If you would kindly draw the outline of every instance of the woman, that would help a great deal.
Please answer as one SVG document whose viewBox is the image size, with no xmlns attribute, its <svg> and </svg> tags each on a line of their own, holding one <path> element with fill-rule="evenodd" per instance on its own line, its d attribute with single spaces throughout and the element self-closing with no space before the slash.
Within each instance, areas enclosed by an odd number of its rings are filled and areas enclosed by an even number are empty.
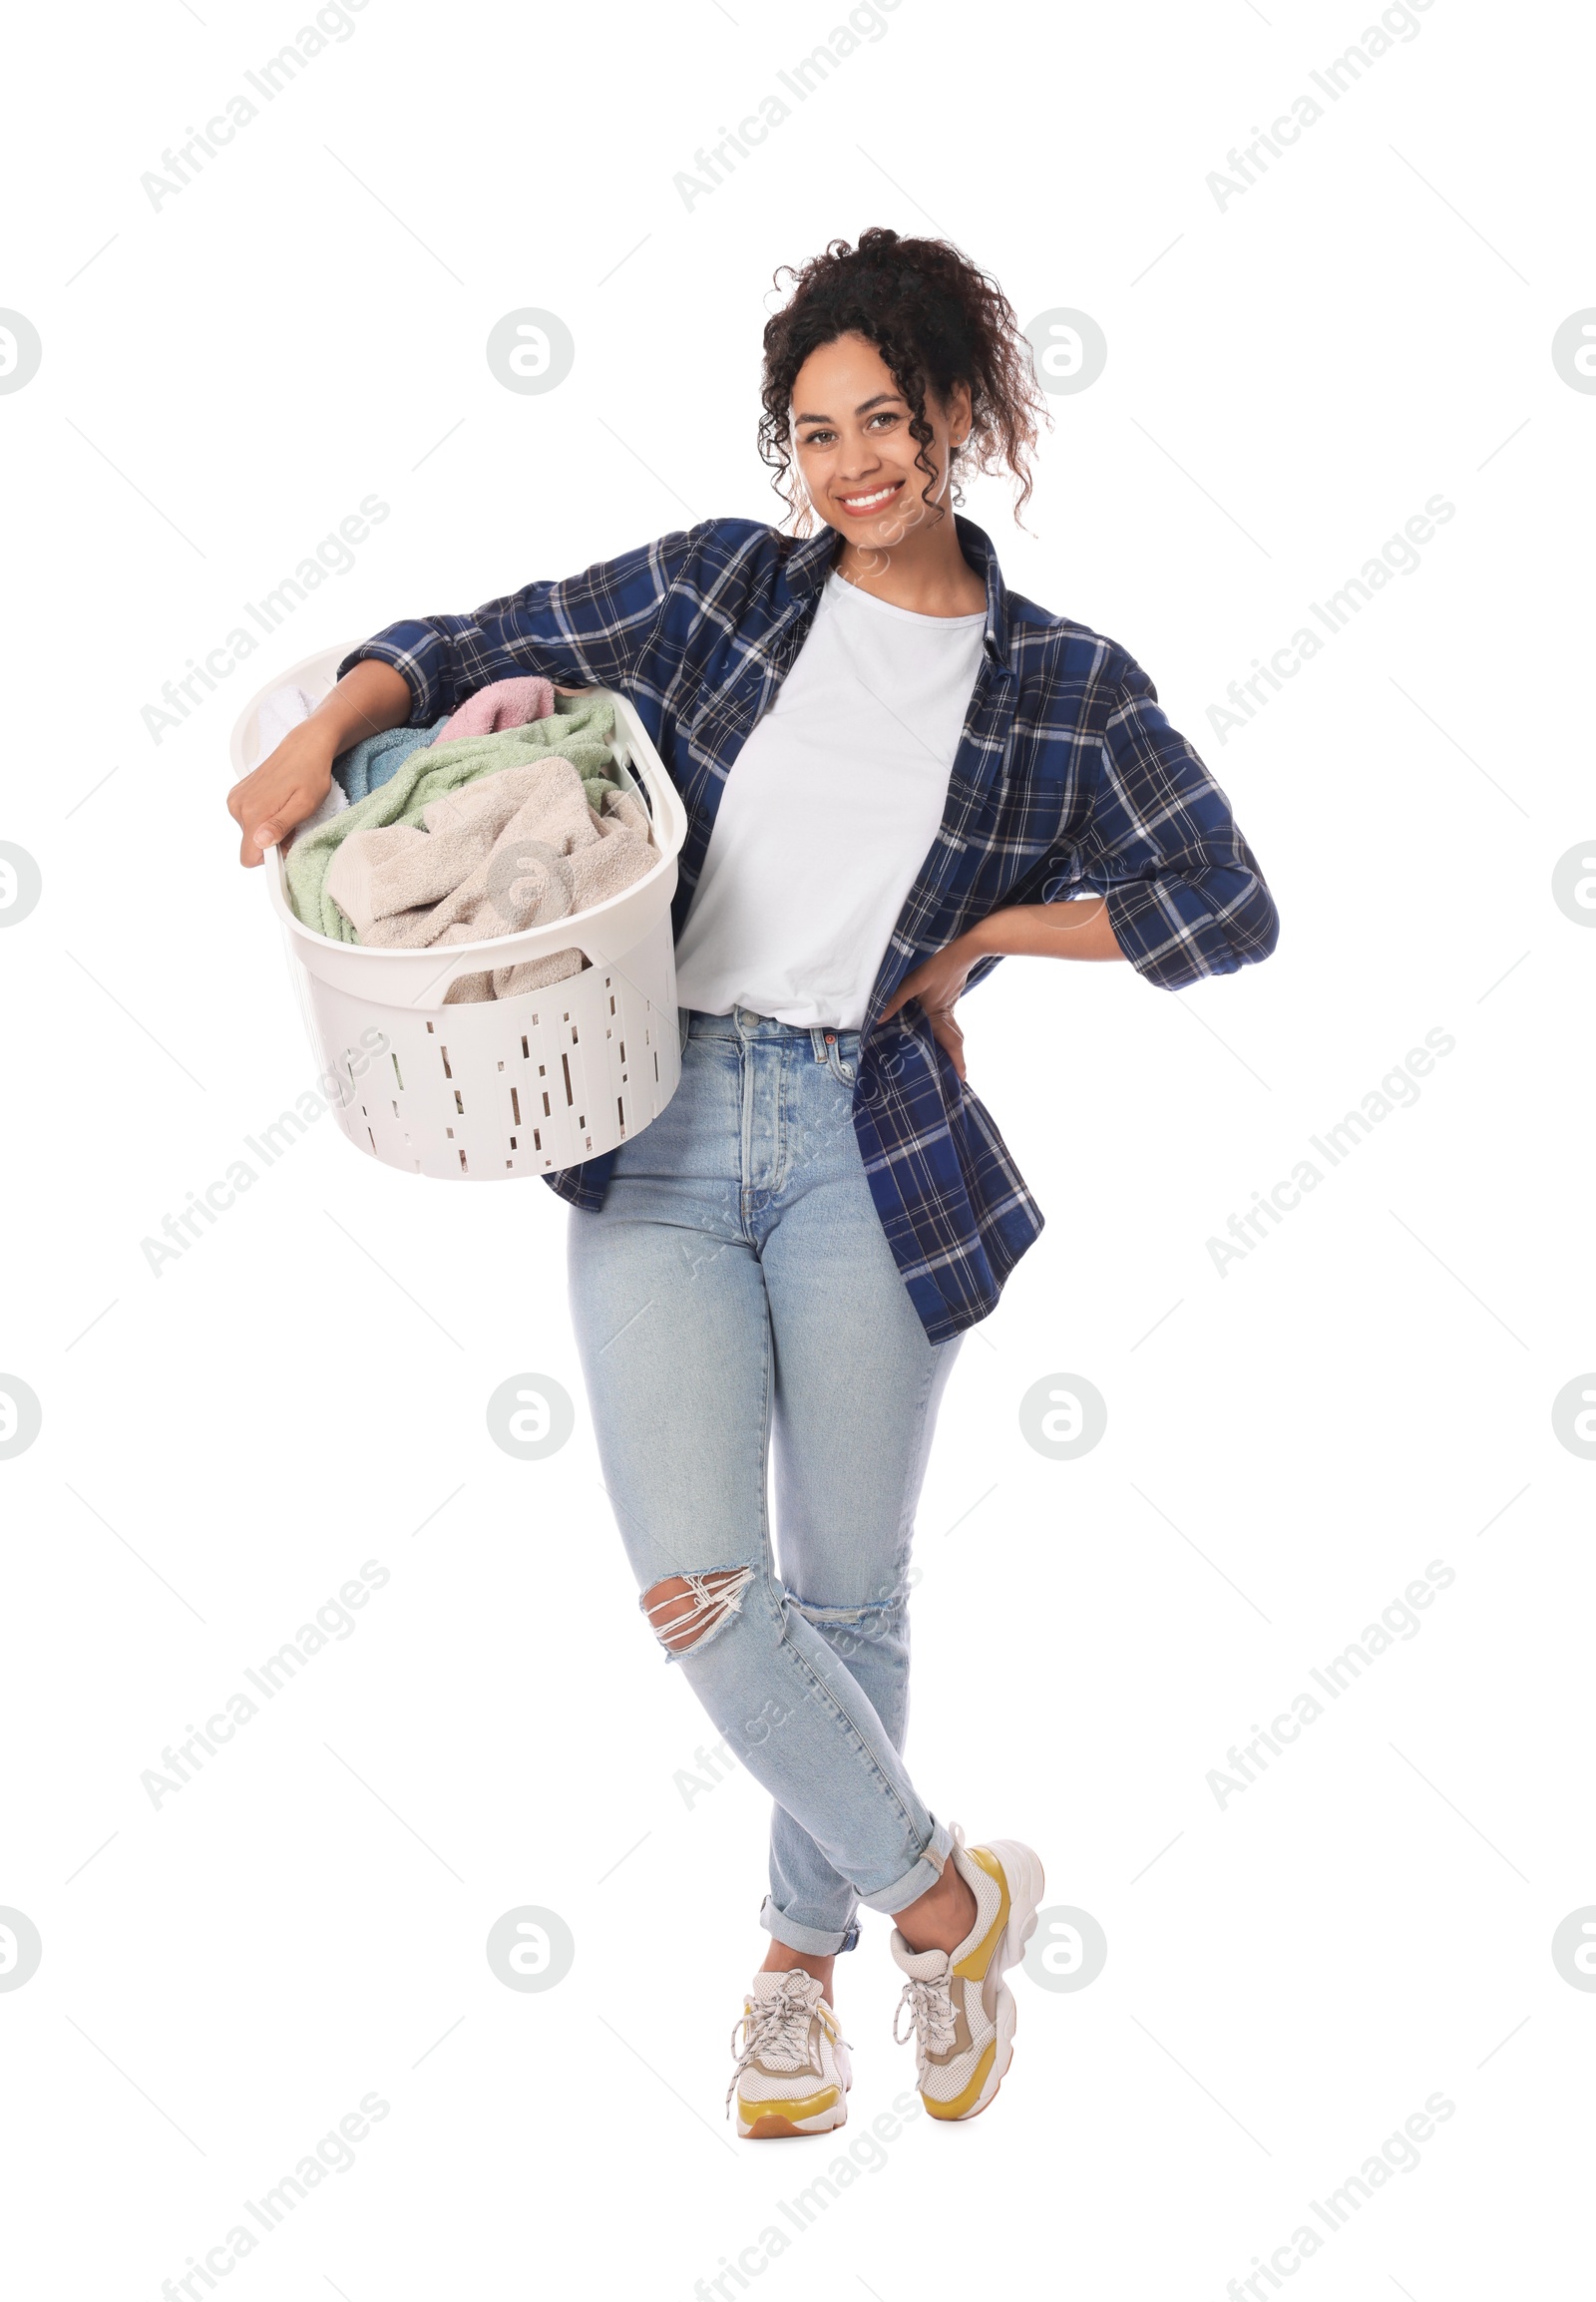
<svg viewBox="0 0 1596 2302">
<path fill-rule="evenodd" d="M 395 624 L 352 653 L 333 692 L 228 799 L 251 865 L 325 796 L 334 755 L 373 730 L 429 722 L 484 684 L 518 672 L 622 689 L 637 707 L 689 812 L 675 911 L 682 1079 L 666 1111 L 617 1150 L 548 1178 L 570 1205 L 570 1295 L 604 1476 L 652 1630 L 739 1760 L 774 1796 L 764 1960 L 745 1999 L 733 2095 L 743 2135 L 824 2131 L 845 2121 L 849 2064 L 833 2011 L 833 1961 L 858 1941 L 858 1905 L 890 1914 L 927 2111 L 954 2121 L 985 2109 L 1008 2067 L 1015 2011 L 1003 1972 L 1021 1957 L 1044 1885 L 1039 1860 L 1012 1840 L 972 1847 L 925 1802 L 903 1759 L 908 1688 L 906 1582 L 915 1509 L 940 1399 L 964 1332 L 988 1314 L 1043 1219 L 966 1075 L 957 1001 L 1004 953 L 1130 962 L 1152 983 L 1174 988 L 1268 956 L 1278 935 L 1274 905 L 1223 796 L 1122 647 L 1006 591 L 989 538 L 952 511 L 963 473 L 1006 470 L 1026 502 L 1038 404 L 1028 349 L 998 288 L 950 244 L 874 229 L 811 260 L 765 331 L 760 448 L 795 516 L 791 535 L 745 519 L 707 520 L 563 582 L 536 582 L 475 612 Z M 765 1474 L 774 1436 L 780 1574 L 766 1527 Z"/>
</svg>

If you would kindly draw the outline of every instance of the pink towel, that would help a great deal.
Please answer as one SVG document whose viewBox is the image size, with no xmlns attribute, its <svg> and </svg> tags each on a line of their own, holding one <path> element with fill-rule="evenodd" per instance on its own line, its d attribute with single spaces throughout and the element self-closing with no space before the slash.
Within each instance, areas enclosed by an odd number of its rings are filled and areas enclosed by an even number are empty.
<svg viewBox="0 0 1596 2302">
<path fill-rule="evenodd" d="M 552 714 L 555 700 L 553 684 L 543 677 L 529 676 L 500 680 L 476 692 L 448 718 L 433 740 L 432 748 L 463 738 L 485 735 L 526 725 Z"/>
</svg>

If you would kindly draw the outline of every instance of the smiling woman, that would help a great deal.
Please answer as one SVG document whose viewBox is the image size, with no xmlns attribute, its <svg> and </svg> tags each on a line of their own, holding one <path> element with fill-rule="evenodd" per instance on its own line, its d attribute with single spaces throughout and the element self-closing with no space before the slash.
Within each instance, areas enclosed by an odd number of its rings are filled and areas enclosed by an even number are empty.
<svg viewBox="0 0 1596 2302">
<path fill-rule="evenodd" d="M 1008 2069 L 1016 2009 L 1003 1975 L 1022 1957 L 1044 1886 L 1041 1861 L 1017 1840 L 972 1845 L 928 1804 L 905 1762 L 912 1527 L 940 1403 L 965 1332 L 989 1315 L 1043 1218 L 993 1120 L 968 1083 L 957 1002 L 1008 953 L 1119 961 L 1166 989 L 1234 971 L 1274 949 L 1276 909 L 1222 793 L 1122 646 L 1007 590 L 991 538 L 956 511 L 966 473 L 1005 474 L 1026 502 L 1040 401 L 1027 344 L 1002 290 L 955 246 L 878 228 L 814 256 L 765 330 L 760 444 L 793 526 L 710 518 L 562 581 L 537 580 L 474 611 L 396 622 L 349 654 L 333 691 L 228 798 L 249 866 L 323 800 L 334 754 L 378 729 L 429 725 L 489 682 L 522 675 L 623 690 L 678 788 L 687 820 L 673 914 L 681 1077 L 673 1098 L 617 1148 L 546 1178 L 568 1203 L 571 1307 L 604 1476 L 657 1653 L 690 1684 L 725 1746 L 773 1796 L 765 1959 L 745 1998 L 729 2102 L 749 2138 L 825 2131 L 846 2121 L 850 2064 L 832 2007 L 833 1960 L 858 1942 L 860 1907 L 889 1915 L 926 2112 L 960 2122 L 990 2104 Z M 987 1670 L 998 1627 L 986 1585 L 973 1582 L 961 1611 L 960 1680 Z M 780 1570 L 765 1507 L 773 1452 Z"/>
</svg>

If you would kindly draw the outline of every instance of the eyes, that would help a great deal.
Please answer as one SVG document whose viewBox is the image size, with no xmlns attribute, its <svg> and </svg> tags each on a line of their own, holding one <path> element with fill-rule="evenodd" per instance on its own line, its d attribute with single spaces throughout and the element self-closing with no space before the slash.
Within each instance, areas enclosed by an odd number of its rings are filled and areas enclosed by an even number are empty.
<svg viewBox="0 0 1596 2302">
<path fill-rule="evenodd" d="M 800 435 L 798 444 L 802 447 L 827 447 L 835 443 L 838 436 L 834 429 L 824 426 Z M 876 412 L 867 419 L 865 428 L 868 433 L 882 426 L 891 429 L 904 421 L 902 411 L 884 409 Z"/>
</svg>

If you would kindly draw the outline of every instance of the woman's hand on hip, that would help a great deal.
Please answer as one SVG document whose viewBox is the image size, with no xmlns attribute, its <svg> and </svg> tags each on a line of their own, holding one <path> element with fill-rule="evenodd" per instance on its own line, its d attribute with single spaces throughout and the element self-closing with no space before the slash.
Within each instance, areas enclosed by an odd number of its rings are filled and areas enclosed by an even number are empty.
<svg viewBox="0 0 1596 2302">
<path fill-rule="evenodd" d="M 962 937 L 918 964 L 903 980 L 884 1009 L 881 1020 L 886 1021 L 912 999 L 920 1001 L 937 1040 L 950 1057 L 961 1080 L 965 1079 L 964 1035 L 953 1011 L 979 955 Z"/>
</svg>

